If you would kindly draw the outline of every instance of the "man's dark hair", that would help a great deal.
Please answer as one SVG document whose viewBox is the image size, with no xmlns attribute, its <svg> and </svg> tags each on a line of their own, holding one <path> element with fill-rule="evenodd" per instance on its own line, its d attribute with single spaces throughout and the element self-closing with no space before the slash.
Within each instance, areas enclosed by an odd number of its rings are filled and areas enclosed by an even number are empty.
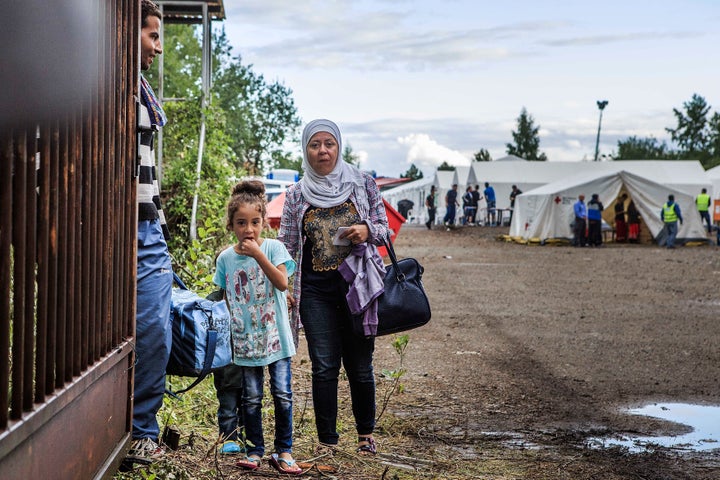
<svg viewBox="0 0 720 480">
<path fill-rule="evenodd" d="M 675 195 L 671 194 L 668 196 L 668 200 L 670 201 L 674 201 L 674 196 Z"/>
<path fill-rule="evenodd" d="M 162 20 L 162 14 L 159 8 L 156 4 L 149 0 L 141 0 L 141 11 L 142 9 L 141 18 L 142 20 L 141 27 L 145 27 L 147 24 L 147 16 L 155 16 Z"/>
</svg>

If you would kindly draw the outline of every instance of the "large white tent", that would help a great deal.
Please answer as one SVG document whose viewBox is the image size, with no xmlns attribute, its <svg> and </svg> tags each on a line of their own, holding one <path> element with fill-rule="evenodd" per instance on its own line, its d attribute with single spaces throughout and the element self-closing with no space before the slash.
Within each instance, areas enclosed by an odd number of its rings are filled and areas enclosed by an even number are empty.
<svg viewBox="0 0 720 480">
<path fill-rule="evenodd" d="M 624 171 L 639 175 L 660 184 L 677 189 L 695 197 L 704 187 L 712 194 L 712 183 L 699 161 L 691 160 L 676 161 L 672 160 L 655 161 L 651 160 L 593 162 L 551 162 L 527 161 L 520 159 L 507 161 L 473 162 L 472 165 L 476 178 L 482 189 L 485 182 L 490 183 L 495 190 L 498 208 L 504 209 L 509 208 L 511 187 L 515 183 L 521 191 L 526 192 L 550 183 L 583 173 L 596 174 Z"/>
<path fill-rule="evenodd" d="M 412 209 L 409 213 L 407 221 L 410 223 L 425 223 L 427 220 L 427 211 L 425 207 L 425 199 L 430 192 L 430 188 L 435 182 L 435 177 L 428 177 L 405 183 L 393 188 L 383 191 L 382 196 L 396 209 L 398 209 L 398 202 L 402 200 L 409 200 L 414 203 Z M 439 198 L 436 198 L 439 205 Z"/>
<path fill-rule="evenodd" d="M 516 200 L 515 211 L 510 229 L 510 236 L 528 239 L 536 238 L 540 240 L 573 238 L 571 224 L 574 219 L 573 206 L 580 194 L 584 194 L 588 200 L 591 195 L 597 193 L 601 202 L 607 207 L 602 218 L 612 221 L 613 213 L 609 207 L 615 202 L 621 192 L 626 192 L 634 202 L 653 238 L 660 244 L 663 239 L 663 223 L 660 217 L 660 212 L 670 193 L 674 195 L 676 203 L 680 206 L 684 221 L 679 230 L 678 237 L 679 241 L 707 240 L 706 234 L 695 208 L 693 196 L 677 188 L 664 185 L 637 174 L 622 170 L 618 172 L 587 172 L 566 178 L 523 193 Z"/>
</svg>

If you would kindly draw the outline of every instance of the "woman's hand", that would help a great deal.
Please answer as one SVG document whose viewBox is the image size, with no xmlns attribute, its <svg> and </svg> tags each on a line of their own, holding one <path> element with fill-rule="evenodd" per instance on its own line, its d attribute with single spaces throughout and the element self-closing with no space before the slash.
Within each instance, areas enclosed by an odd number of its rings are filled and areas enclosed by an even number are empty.
<svg viewBox="0 0 720 480">
<path fill-rule="evenodd" d="M 351 226 L 342 234 L 340 238 L 345 238 L 351 241 L 352 244 L 357 244 L 362 243 L 367 241 L 369 237 L 369 229 L 366 224 L 362 223 L 363 224 L 356 224 Z"/>
</svg>

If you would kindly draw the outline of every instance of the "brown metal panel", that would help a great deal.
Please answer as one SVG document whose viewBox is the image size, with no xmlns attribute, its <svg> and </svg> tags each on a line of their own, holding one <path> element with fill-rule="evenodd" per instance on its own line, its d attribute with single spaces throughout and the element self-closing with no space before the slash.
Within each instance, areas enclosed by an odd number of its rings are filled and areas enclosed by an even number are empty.
<svg viewBox="0 0 720 480">
<path fill-rule="evenodd" d="M 13 184 L 13 195 L 11 209 L 14 227 L 12 236 L 13 250 L 13 311 L 12 346 L 12 372 L 11 419 L 17 419 L 21 417 L 23 409 L 23 400 L 27 386 L 24 381 L 24 374 L 26 366 L 24 362 L 25 328 L 25 314 L 26 304 L 25 300 L 26 274 L 24 259 L 27 254 L 26 239 L 27 206 L 25 200 L 27 167 L 25 163 L 26 151 L 26 140 L 25 131 L 21 131 L 15 136 L 13 155 L 14 159 Z"/>
<path fill-rule="evenodd" d="M 101 466 L 106 464 L 110 455 L 118 453 L 116 447 L 127 442 L 127 431 L 124 424 L 127 413 L 127 386 L 132 349 L 129 344 L 123 344 L 66 386 L 62 395 L 52 397 L 50 401 L 27 415 L 22 422 L 13 425 L 13 436 L 0 434 L 0 469 L 4 478 L 21 479 L 89 479 L 96 476 Z"/>
<path fill-rule="evenodd" d="M 80 329 L 80 359 L 83 364 L 88 366 L 91 362 L 90 345 L 90 338 L 91 293 L 93 289 L 90 278 L 93 239 L 91 235 L 92 202 L 92 165 L 91 158 L 93 154 L 92 143 L 93 130 L 92 111 L 85 106 L 83 116 L 82 163 L 83 173 L 81 207 L 81 234 L 83 241 L 83 251 L 81 256 L 80 275 L 80 287 L 81 297 L 80 318 L 81 322 Z"/>
<path fill-rule="evenodd" d="M 49 178 L 49 249 L 47 261 L 49 282 L 46 286 L 48 293 L 48 302 L 47 307 L 49 312 L 47 330 L 48 347 L 47 352 L 47 374 L 45 378 L 45 395 L 51 395 L 55 388 L 58 374 L 56 370 L 58 335 L 57 330 L 58 292 L 59 288 L 58 281 L 58 226 L 59 180 L 60 176 L 59 143 L 60 132 L 58 123 L 54 121 L 49 131 L 50 149 L 48 174 Z"/>
<path fill-rule="evenodd" d="M 81 157 L 81 147 L 79 114 L 75 114 L 70 118 L 69 141 L 69 160 L 68 211 L 68 239 L 67 294 L 69 299 L 68 306 L 68 334 L 69 338 L 68 371 L 71 377 L 77 376 L 87 366 L 80 363 L 81 350 L 80 345 L 80 326 L 79 322 L 80 304 L 80 292 L 78 283 L 79 275 L 79 265 L 82 254 L 83 239 L 80 235 L 80 219 L 78 206 L 80 195 L 78 189 L 82 182 Z"/>
<path fill-rule="evenodd" d="M 11 214 L 0 215 L 0 353 L 0 405 L 0 429 L 7 429 L 8 421 L 10 373 L 10 356 L 4 353 L 10 351 L 10 322 L 11 314 L 10 310 L 11 254 L 11 243 L 13 227 L 13 218 Z M 11 130 L 0 134 L 0 205 L 8 206 L 12 204 L 13 139 Z"/>
<path fill-rule="evenodd" d="M 58 247 L 57 270 L 58 285 L 57 290 L 57 338 L 56 375 L 55 384 L 56 388 L 61 388 L 66 382 L 71 380 L 68 355 L 71 349 L 70 340 L 67 331 L 67 306 L 69 301 L 67 294 L 68 236 L 68 207 L 67 203 L 68 191 L 69 160 L 68 143 L 68 133 L 67 118 L 63 118 L 59 131 L 59 173 L 58 196 L 58 228 L 57 243 Z"/>
<path fill-rule="evenodd" d="M 48 357 L 47 353 L 48 343 L 48 317 L 50 313 L 48 306 L 48 300 L 50 280 L 48 262 L 49 253 L 50 219 L 50 178 L 49 174 L 50 166 L 50 144 L 49 140 L 50 130 L 46 124 L 40 127 L 39 151 L 40 157 L 39 172 L 38 217 L 37 279 L 38 289 L 37 324 L 36 328 L 37 334 L 35 368 L 36 374 L 35 403 L 42 403 L 45 399 L 46 385 L 51 382 L 46 381 L 49 370 L 47 365 Z"/>
<path fill-rule="evenodd" d="M 25 241 L 26 245 L 26 254 L 24 258 L 25 282 L 24 308 L 25 314 L 23 319 L 25 335 L 23 349 L 24 353 L 23 360 L 25 367 L 23 378 L 24 389 L 23 400 L 23 410 L 27 411 L 33 408 L 34 400 L 34 374 L 35 340 L 36 272 L 35 268 L 37 253 L 37 171 L 36 163 L 37 141 L 37 130 L 33 128 L 26 132 L 26 143 L 24 163 L 26 170 L 25 201 L 27 212 Z"/>
</svg>

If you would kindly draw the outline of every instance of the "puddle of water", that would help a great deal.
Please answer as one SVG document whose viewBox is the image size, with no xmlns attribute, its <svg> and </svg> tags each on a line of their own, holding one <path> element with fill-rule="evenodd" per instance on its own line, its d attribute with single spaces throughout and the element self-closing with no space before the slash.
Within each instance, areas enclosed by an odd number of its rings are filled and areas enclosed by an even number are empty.
<svg viewBox="0 0 720 480">
<path fill-rule="evenodd" d="M 692 428 L 692 432 L 677 436 L 653 437 L 622 437 L 618 439 L 598 438 L 590 439 L 590 446 L 596 448 L 616 446 L 627 447 L 630 452 L 639 453 L 646 451 L 654 446 L 660 446 L 682 451 L 704 451 L 716 449 L 720 449 L 720 406 L 705 406 L 675 403 L 653 404 L 640 408 L 627 410 L 628 414 L 648 416 L 686 425 Z"/>
</svg>

